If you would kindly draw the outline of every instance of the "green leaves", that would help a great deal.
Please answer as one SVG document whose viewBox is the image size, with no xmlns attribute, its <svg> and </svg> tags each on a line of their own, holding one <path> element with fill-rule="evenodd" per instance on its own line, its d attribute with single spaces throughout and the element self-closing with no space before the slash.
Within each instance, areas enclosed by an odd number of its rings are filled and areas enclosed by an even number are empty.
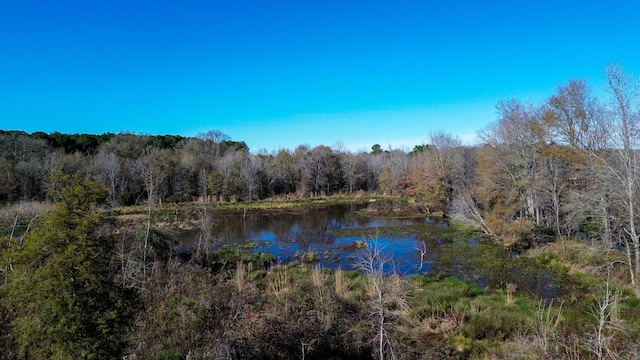
<svg viewBox="0 0 640 360">
<path fill-rule="evenodd" d="M 67 359 L 116 357 L 123 347 L 122 340 L 124 332 L 130 324 L 136 301 L 135 292 L 116 285 L 111 279 L 108 266 L 114 245 L 113 239 L 105 229 L 108 220 L 95 208 L 98 202 L 104 200 L 106 192 L 94 183 L 76 176 L 59 175 L 59 183 L 65 185 L 55 190 L 57 201 L 53 210 L 20 241 L 14 241 L 7 247 L 4 262 L 11 261 L 10 266 L 1 266 L 10 270 L 5 273 L 6 285 L 0 291 L 1 304 L 16 315 L 11 327 L 19 356 L 26 358 L 52 358 Z"/>
</svg>

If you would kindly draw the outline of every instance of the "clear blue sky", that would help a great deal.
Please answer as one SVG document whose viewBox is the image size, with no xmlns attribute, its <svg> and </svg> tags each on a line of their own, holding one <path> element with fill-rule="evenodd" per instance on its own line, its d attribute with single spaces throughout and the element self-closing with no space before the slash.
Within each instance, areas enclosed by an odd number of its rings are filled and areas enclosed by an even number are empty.
<svg viewBox="0 0 640 360">
<path fill-rule="evenodd" d="M 616 61 L 632 74 L 640 73 L 640 6 L 637 1 L 346 1 L 175 1 L 95 0 L 36 1 L 4 1 L 0 11 L 0 129 L 74 133 L 132 132 L 191 136 L 210 129 L 218 129 L 236 140 L 246 141 L 252 151 L 292 149 L 301 144 L 333 146 L 339 142 L 350 150 L 368 149 L 374 144 L 404 148 L 425 142 L 430 131 L 445 130 L 470 141 L 476 132 L 496 120 L 495 103 L 512 97 L 537 102 L 552 94 L 557 86 L 573 78 L 586 78 L 595 90 L 603 85 L 605 65 Z"/>
</svg>

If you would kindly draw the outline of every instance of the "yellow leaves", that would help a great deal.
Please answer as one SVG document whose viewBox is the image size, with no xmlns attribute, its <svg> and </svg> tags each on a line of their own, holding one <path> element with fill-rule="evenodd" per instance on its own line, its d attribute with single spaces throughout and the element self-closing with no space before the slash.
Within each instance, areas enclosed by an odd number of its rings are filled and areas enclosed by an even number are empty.
<svg viewBox="0 0 640 360">
<path fill-rule="evenodd" d="M 426 203 L 429 209 L 435 211 L 443 211 L 447 201 L 447 189 L 448 187 L 447 180 L 442 177 L 435 161 L 428 153 L 423 152 L 415 155 L 412 159 L 408 173 L 404 180 L 403 193 L 405 195 Z"/>
</svg>

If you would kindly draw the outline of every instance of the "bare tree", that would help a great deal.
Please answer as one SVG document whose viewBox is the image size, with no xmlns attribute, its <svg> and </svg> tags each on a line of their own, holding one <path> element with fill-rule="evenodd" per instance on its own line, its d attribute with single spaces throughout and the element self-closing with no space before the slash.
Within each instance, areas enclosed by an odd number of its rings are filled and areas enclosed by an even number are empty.
<svg viewBox="0 0 640 360">
<path fill-rule="evenodd" d="M 148 210 L 144 241 L 143 256 L 143 275 L 146 280 L 147 255 L 149 248 L 149 240 L 152 224 L 152 210 L 156 200 L 156 191 L 166 176 L 165 167 L 165 159 L 162 151 L 154 148 L 148 148 L 146 153 L 135 161 L 135 168 L 141 176 L 144 182 L 147 195 Z"/>
<path fill-rule="evenodd" d="M 240 172 L 243 157 L 245 156 L 243 152 L 228 151 L 219 160 L 218 158 L 217 166 L 221 179 L 221 195 L 226 198 L 230 198 L 238 196 L 241 187 Z"/>
<path fill-rule="evenodd" d="M 347 184 L 350 195 L 357 188 L 359 183 L 363 180 L 365 176 L 364 171 L 365 165 L 362 158 L 358 156 L 351 153 L 345 153 L 340 155 L 340 166 L 343 172 L 344 178 Z"/>
<path fill-rule="evenodd" d="M 144 184 L 147 195 L 147 200 L 150 205 L 152 205 L 159 201 L 157 197 L 157 193 L 160 186 L 165 180 L 167 173 L 167 165 L 169 165 L 167 161 L 168 153 L 165 151 L 159 150 L 155 148 L 149 148 L 145 151 L 144 155 L 136 159 L 134 167 L 137 172 L 140 176 Z"/>
<path fill-rule="evenodd" d="M 598 121 L 601 125 L 596 130 L 600 133 L 592 136 L 607 139 L 594 148 L 587 149 L 598 175 L 596 179 L 600 187 L 609 190 L 606 195 L 602 194 L 601 201 L 608 203 L 604 216 L 611 216 L 613 221 L 617 223 L 616 228 L 621 229 L 620 237 L 623 243 L 623 247 L 628 259 L 629 271 L 632 285 L 636 285 L 636 280 L 640 272 L 640 236 L 638 220 L 640 178 L 640 156 L 638 149 L 640 142 L 640 126 L 638 122 L 638 109 L 639 91 L 637 82 L 618 65 L 610 65 L 607 69 L 607 89 L 609 96 L 609 104 L 600 115 Z"/>
<path fill-rule="evenodd" d="M 611 346 L 613 340 L 616 334 L 626 330 L 622 320 L 618 318 L 619 306 L 622 299 L 621 292 L 611 285 L 611 271 L 613 264 L 609 264 L 607 272 L 607 277 L 604 290 L 602 296 L 595 301 L 589 313 L 595 321 L 593 332 L 588 334 L 583 340 L 583 347 L 596 356 L 598 360 L 610 358 L 615 359 L 620 358 Z"/>
<path fill-rule="evenodd" d="M 466 223 L 479 227 L 485 233 L 493 236 L 494 232 L 490 227 L 475 200 L 473 194 L 473 190 L 467 187 L 459 188 L 453 201 L 450 211 L 452 217 Z"/>
<path fill-rule="evenodd" d="M 260 179 L 260 173 L 263 168 L 262 163 L 260 158 L 254 155 L 241 152 L 240 153 L 244 155 L 240 169 L 240 179 L 245 194 L 250 201 L 256 197 L 256 193 L 261 184 Z"/>
<path fill-rule="evenodd" d="M 386 194 L 393 194 L 398 192 L 401 188 L 405 180 L 410 168 L 410 163 L 406 153 L 403 151 L 395 149 L 381 155 L 385 156 L 387 159 L 385 166 L 378 177 L 379 181 L 378 182 L 381 189 Z"/>
<path fill-rule="evenodd" d="M 610 125 L 611 117 L 606 115 L 606 109 L 592 94 L 585 80 L 571 80 L 565 85 L 558 88 L 557 93 L 548 100 L 543 119 L 550 127 L 550 145 L 544 149 L 545 165 L 542 172 L 543 191 L 551 201 L 551 207 L 554 217 L 555 232 L 563 239 L 562 226 L 563 221 L 566 229 L 575 228 L 586 219 L 595 215 L 600 217 L 600 237 L 609 248 L 613 248 L 610 215 L 611 207 L 609 194 L 610 180 L 602 181 L 611 173 L 604 165 L 602 156 L 610 147 L 611 130 Z"/>
<path fill-rule="evenodd" d="M 637 276 L 640 272 L 640 235 L 637 228 L 638 194 L 640 171 L 640 160 L 638 154 L 638 146 L 640 142 L 640 128 L 638 122 L 637 104 L 639 97 L 638 86 L 634 78 L 624 73 L 622 67 L 612 65 L 607 68 L 607 82 L 612 104 L 612 111 L 618 136 L 613 138 L 618 159 L 615 159 L 618 167 L 609 166 L 622 185 L 620 201 L 626 212 L 625 231 L 631 242 L 629 251 L 632 251 L 635 259 L 632 281 L 634 283 Z"/>
<path fill-rule="evenodd" d="M 338 170 L 338 165 L 335 156 L 329 147 L 325 146 L 318 146 L 305 153 L 299 164 L 302 176 L 302 180 L 314 196 L 319 196 L 322 194 L 331 194 L 332 179 Z"/>
<path fill-rule="evenodd" d="M 596 99 L 591 94 L 591 90 L 585 80 L 570 80 L 566 85 L 558 87 L 557 93 L 550 98 L 547 102 L 549 109 L 545 116 L 554 132 L 554 140 L 563 145 L 567 145 L 573 148 L 580 149 L 592 149 L 598 146 L 598 138 L 594 136 L 594 120 L 599 110 L 599 106 Z"/>
<path fill-rule="evenodd" d="M 426 147 L 430 153 L 436 166 L 437 175 L 446 195 L 446 203 L 450 202 L 453 191 L 454 174 L 456 170 L 460 165 L 461 161 L 461 152 L 462 142 L 457 136 L 441 131 L 433 132 L 429 135 L 430 146 Z"/>
<path fill-rule="evenodd" d="M 564 225 L 565 211 L 565 200 L 568 196 L 568 179 L 569 166 L 568 161 L 564 158 L 562 148 L 552 145 L 547 145 L 540 163 L 540 173 L 538 181 L 540 193 L 544 203 L 548 204 L 546 209 L 550 210 L 552 214 L 551 218 L 556 235 L 560 238 L 564 251 L 566 233 Z"/>
<path fill-rule="evenodd" d="M 383 171 L 386 167 L 388 162 L 388 158 L 385 153 L 381 151 L 374 154 L 370 154 L 366 157 L 367 171 L 367 177 L 370 184 L 370 188 L 373 190 L 377 189 L 381 189 L 384 191 L 385 189 L 380 186 L 380 177 Z"/>
<path fill-rule="evenodd" d="M 284 194 L 295 193 L 296 189 L 296 185 L 300 182 L 300 177 L 299 173 L 296 169 L 297 165 L 293 156 L 289 150 L 281 149 L 274 155 L 270 157 L 270 162 L 264 167 L 266 168 L 270 194 Z"/>
<path fill-rule="evenodd" d="M 120 162 L 117 155 L 112 152 L 103 152 L 101 151 L 94 157 L 93 161 L 97 179 L 100 184 L 107 186 L 109 192 L 108 199 L 111 204 L 115 204 L 117 192 L 117 185 L 120 174 L 121 168 Z"/>
<path fill-rule="evenodd" d="M 538 226 L 541 222 L 540 204 L 536 187 L 537 177 L 538 154 L 536 148 L 544 139 L 544 129 L 540 123 L 540 117 L 537 110 L 527 106 L 516 100 L 500 102 L 497 107 L 500 114 L 500 120 L 487 131 L 481 134 L 481 138 L 494 149 L 495 161 L 499 164 L 502 173 L 507 175 L 511 182 L 507 186 L 517 190 L 518 199 L 514 199 L 518 204 L 518 208 L 514 209 L 533 221 Z"/>
<path fill-rule="evenodd" d="M 392 260 L 388 255 L 383 253 L 383 249 L 379 246 L 378 241 L 374 240 L 367 243 L 367 248 L 361 255 L 356 264 L 359 269 L 366 274 L 369 282 L 369 293 L 371 297 L 372 310 L 372 319 L 375 324 L 376 334 L 374 340 L 376 344 L 378 358 L 382 360 L 386 358 L 395 359 L 394 347 L 390 334 L 389 329 L 392 324 L 392 320 L 395 316 L 391 310 L 392 305 L 408 308 L 408 305 L 404 297 L 406 293 L 402 287 L 399 276 L 388 276 L 387 274 L 392 268 Z"/>
<path fill-rule="evenodd" d="M 209 131 L 198 134 L 198 138 L 202 140 L 204 143 L 203 145 L 204 149 L 203 153 L 209 156 L 216 158 L 220 157 L 222 155 L 220 152 L 221 148 L 220 143 L 230 140 L 230 137 L 218 130 L 209 130 Z"/>
</svg>

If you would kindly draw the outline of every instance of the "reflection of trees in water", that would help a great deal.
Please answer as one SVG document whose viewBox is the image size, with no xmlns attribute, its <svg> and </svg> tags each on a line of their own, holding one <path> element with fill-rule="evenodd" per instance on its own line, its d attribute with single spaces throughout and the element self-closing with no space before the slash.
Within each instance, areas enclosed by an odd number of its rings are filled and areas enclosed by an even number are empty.
<svg viewBox="0 0 640 360">
<path fill-rule="evenodd" d="M 362 226 L 366 219 L 358 216 L 355 211 L 360 208 L 354 205 L 334 205 L 323 208 L 311 209 L 305 212 L 293 214 L 275 214 L 277 215 L 254 213 L 247 213 L 245 217 L 241 215 L 219 218 L 213 230 L 214 236 L 221 239 L 223 243 L 230 244 L 243 243 L 249 241 L 259 241 L 261 236 L 265 233 L 273 234 L 279 242 L 295 242 L 304 247 L 313 243 L 328 244 L 332 242 L 332 236 L 328 236 L 329 232 L 341 228 Z"/>
<path fill-rule="evenodd" d="M 513 259 L 511 253 L 499 247 L 490 246 L 473 239 L 466 241 L 454 241 L 446 237 L 438 238 L 439 229 L 445 229 L 444 224 L 424 223 L 420 226 L 428 227 L 429 238 L 418 238 L 408 235 L 396 237 L 381 229 L 390 226 L 419 225 L 406 220 L 380 219 L 364 217 L 357 214 L 358 207 L 343 205 L 334 205 L 329 207 L 311 209 L 303 212 L 284 214 L 247 213 L 244 217 L 242 213 L 232 216 L 219 217 L 213 229 L 214 237 L 219 238 L 221 244 L 243 244 L 247 242 L 256 242 L 260 246 L 267 245 L 268 251 L 275 251 L 276 255 L 291 259 L 296 252 L 318 251 L 322 266 L 349 268 L 353 265 L 350 261 L 362 250 L 350 250 L 342 246 L 343 242 L 336 243 L 337 237 L 332 235 L 332 231 L 347 228 L 362 228 L 377 227 L 381 228 L 379 243 L 384 246 L 383 251 L 392 254 L 397 271 L 402 274 L 414 273 L 420 271 L 421 253 L 423 265 L 422 272 L 433 275 L 442 273 L 469 280 L 483 287 L 500 288 L 506 283 L 515 284 L 519 291 L 528 291 L 542 297 L 555 296 L 558 292 L 558 279 L 552 274 L 543 270 L 521 258 Z M 367 240 L 356 237 L 346 241 Z"/>
</svg>

